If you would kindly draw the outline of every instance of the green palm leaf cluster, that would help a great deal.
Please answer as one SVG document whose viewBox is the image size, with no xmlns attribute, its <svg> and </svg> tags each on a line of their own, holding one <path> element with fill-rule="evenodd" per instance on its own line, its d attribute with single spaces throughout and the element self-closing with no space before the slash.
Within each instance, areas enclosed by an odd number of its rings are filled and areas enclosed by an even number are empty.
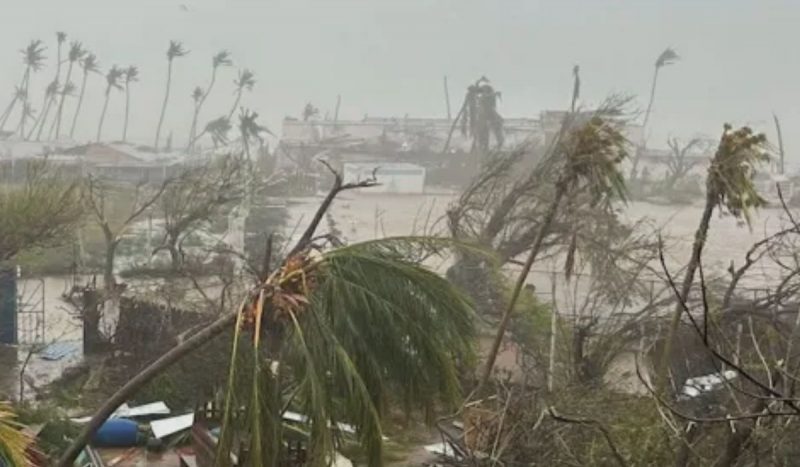
<svg viewBox="0 0 800 467">
<path fill-rule="evenodd" d="M 767 202 L 757 192 L 754 182 L 757 166 L 770 160 L 766 147 L 767 142 L 764 134 L 756 134 L 748 127 L 743 127 L 734 131 L 730 125 L 726 124 L 718 147 L 710 166 L 707 181 L 708 195 L 718 207 L 727 209 L 727 211 L 737 217 L 743 217 L 750 224 L 750 211 L 754 208 L 763 207 Z"/>
<path fill-rule="evenodd" d="M 22 431 L 22 426 L 17 422 L 15 413 L 10 403 L 6 401 L 0 401 L 0 465 L 10 467 L 24 467 L 30 465 L 28 454 L 28 449 L 32 441 L 31 437 Z"/>
<path fill-rule="evenodd" d="M 240 310 L 236 337 L 247 342 L 252 355 L 250 367 L 242 369 L 241 344 L 234 346 L 218 463 L 224 465 L 233 445 L 234 431 L 245 431 L 250 465 L 279 466 L 287 439 L 300 438 L 308 445 L 308 465 L 327 466 L 342 439 L 337 423 L 351 424 L 371 466 L 382 465 L 382 416 L 390 406 L 401 407 L 409 413 L 418 408 L 431 420 L 435 407 L 456 405 L 460 394 L 458 368 L 473 362 L 474 327 L 472 307 L 450 283 L 414 260 L 426 243 L 402 237 L 348 246 L 323 253 L 304 252 L 287 260 L 282 268 L 265 280 L 257 296 Z M 283 414 L 288 408 L 307 414 L 307 424 L 291 427 L 283 422 Z M 247 406 L 246 415 L 236 416 L 241 406 Z M 243 379 L 243 371 L 253 372 Z"/>
</svg>

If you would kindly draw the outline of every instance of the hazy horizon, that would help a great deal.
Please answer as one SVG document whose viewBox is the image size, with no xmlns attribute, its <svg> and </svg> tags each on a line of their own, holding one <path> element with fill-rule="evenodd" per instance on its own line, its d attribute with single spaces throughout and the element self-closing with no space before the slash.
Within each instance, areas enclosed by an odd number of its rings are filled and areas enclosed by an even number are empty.
<svg viewBox="0 0 800 467">
<path fill-rule="evenodd" d="M 175 60 L 172 93 L 163 134 L 174 132 L 176 145 L 187 139 L 192 113 L 191 90 L 196 86 L 208 86 L 211 55 L 224 48 L 233 53 L 234 67 L 220 70 L 218 81 L 200 117 L 200 125 L 230 109 L 236 69 L 247 67 L 256 72 L 256 87 L 242 102 L 262 115 L 263 122 L 278 134 L 283 116 L 298 116 L 307 101 L 332 114 L 338 93 L 343 97 L 340 118 L 359 119 L 365 116 L 446 116 L 441 77 L 448 75 L 452 107 L 457 111 L 466 85 L 485 74 L 502 93 L 499 112 L 506 117 L 537 116 L 541 110 L 566 108 L 569 100 L 572 66 L 581 65 L 582 105 L 590 107 L 612 92 L 635 95 L 637 108 L 645 108 L 655 59 L 665 47 L 673 47 L 682 59 L 662 71 L 648 134 L 649 145 L 662 148 L 667 137 L 717 136 L 723 123 L 750 124 L 773 137 L 772 111 L 781 118 L 789 163 L 793 162 L 794 128 L 800 126 L 800 112 L 793 103 L 792 85 L 800 80 L 800 64 L 783 53 L 782 45 L 796 42 L 800 35 L 792 26 L 800 17 L 800 4 L 787 1 L 530 1 L 354 1 L 143 0 L 135 3 L 116 0 L 35 0 L 24 3 L 6 0 L 6 27 L 1 30 L 0 62 L 5 72 L 0 75 L 0 103 L 4 108 L 23 72 L 19 51 L 32 39 L 42 39 L 47 47 L 48 66 L 34 77 L 31 96 L 35 110 L 40 110 L 44 87 L 52 78 L 52 59 L 56 54 L 55 31 L 63 31 L 97 55 L 104 73 L 110 65 L 138 65 L 142 80 L 132 86 L 131 140 L 152 144 L 166 73 L 165 50 L 170 39 L 182 41 L 191 54 Z M 97 75 L 90 84 L 76 140 L 94 138 L 105 82 Z M 104 132 L 106 139 L 120 138 L 125 94 L 113 93 Z M 75 99 L 66 105 L 64 116 L 71 122 Z M 71 81 L 80 84 L 78 69 Z"/>
</svg>

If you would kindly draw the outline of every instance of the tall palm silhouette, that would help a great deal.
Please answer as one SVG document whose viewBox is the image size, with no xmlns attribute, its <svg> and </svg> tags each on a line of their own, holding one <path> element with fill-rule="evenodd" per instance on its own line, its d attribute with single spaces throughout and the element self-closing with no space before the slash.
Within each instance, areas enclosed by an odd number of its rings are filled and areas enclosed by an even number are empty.
<svg viewBox="0 0 800 467">
<path fill-rule="evenodd" d="M 119 80 L 124 76 L 124 71 L 115 65 L 106 73 L 106 87 L 103 107 L 101 113 L 98 125 L 96 140 L 98 143 L 101 139 L 103 126 L 108 105 L 110 98 L 111 91 L 114 89 L 122 90 L 122 86 L 119 84 Z"/>
<path fill-rule="evenodd" d="M 60 131 L 61 127 L 64 105 L 67 95 L 65 91 L 66 86 L 72 84 L 70 80 L 74 66 L 77 63 L 86 55 L 86 51 L 78 41 L 73 41 L 70 45 L 70 49 L 68 53 L 68 64 L 64 87 L 62 90 L 60 99 L 54 122 L 55 134 L 55 138 L 58 139 L 62 133 Z M 52 135 L 53 129 L 52 124 L 50 132 Z"/>
<path fill-rule="evenodd" d="M 154 144 L 154 150 L 158 151 L 160 137 L 166 110 L 169 99 L 172 77 L 172 68 L 174 59 L 188 54 L 188 51 L 184 49 L 181 42 L 172 40 L 170 43 L 166 55 L 167 55 L 168 65 L 165 93 L 157 126 Z"/>
<path fill-rule="evenodd" d="M 99 62 L 98 62 L 95 54 L 89 53 L 82 59 L 81 64 L 83 71 L 83 76 L 78 100 L 72 122 L 70 132 L 70 139 L 74 136 L 76 125 L 84 97 L 89 74 L 92 73 L 99 73 Z"/>
<path fill-rule="evenodd" d="M 654 73 L 652 78 L 650 94 L 642 125 L 643 137 L 648 124 L 655 97 L 660 70 L 664 67 L 672 64 L 680 58 L 678 54 L 671 48 L 666 48 L 657 58 L 654 65 Z M 633 164 L 631 169 L 630 178 L 634 178 L 636 174 L 640 158 L 644 148 L 640 146 L 637 150 L 633 159 Z"/>
<path fill-rule="evenodd" d="M 200 112 L 215 83 L 218 70 L 221 66 L 231 66 L 233 62 L 230 57 L 230 52 L 223 50 L 212 56 L 212 73 L 210 82 L 205 92 L 201 94 L 199 100 L 195 101 L 195 107 L 189 138 L 190 143 L 188 147 L 191 150 L 191 145 L 195 140 L 197 129 L 197 124 Z"/>
<path fill-rule="evenodd" d="M 124 82 L 126 102 L 125 105 L 125 112 L 123 129 L 122 140 L 123 142 L 127 142 L 127 133 L 129 120 L 130 102 L 130 83 L 138 81 L 139 72 L 137 66 L 130 66 L 124 70 L 124 76 L 125 78 Z"/>
<path fill-rule="evenodd" d="M 247 69 L 243 69 L 239 71 L 238 76 L 234 81 L 236 87 L 234 94 L 236 95 L 234 103 L 228 114 L 228 120 L 232 119 L 233 115 L 238 107 L 242 97 L 243 91 L 246 90 L 251 91 L 255 83 L 254 75 L 253 72 Z"/>
<path fill-rule="evenodd" d="M 38 140 L 41 134 L 41 128 L 44 126 L 50 110 L 54 104 L 59 87 L 60 76 L 62 61 L 62 48 L 67 36 L 65 32 L 56 32 L 57 42 L 56 71 L 52 82 L 48 84 L 45 90 L 42 106 L 42 110 L 34 124 L 31 128 L 27 138 L 30 139 L 33 135 L 34 131 L 38 130 L 36 138 Z"/>
<path fill-rule="evenodd" d="M 23 57 L 23 62 L 25 69 L 20 83 L 16 88 L 12 100 L 4 112 L 0 121 L 0 132 L 4 129 L 8 119 L 16 105 L 17 101 L 21 103 L 23 107 L 23 117 L 25 114 L 24 110 L 28 99 L 28 90 L 31 73 L 41 69 L 45 59 L 44 52 L 45 48 L 41 40 L 32 40 L 27 47 L 21 50 Z"/>
</svg>

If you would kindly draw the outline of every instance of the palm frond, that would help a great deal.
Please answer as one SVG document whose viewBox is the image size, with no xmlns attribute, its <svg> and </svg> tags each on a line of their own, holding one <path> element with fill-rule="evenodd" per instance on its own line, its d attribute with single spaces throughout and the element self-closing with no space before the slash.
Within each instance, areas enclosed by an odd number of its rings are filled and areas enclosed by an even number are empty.
<svg viewBox="0 0 800 467">
<path fill-rule="evenodd" d="M 85 73 L 99 73 L 99 62 L 97 59 L 96 55 L 92 53 L 89 53 L 82 59 L 81 64 L 83 69 Z"/>
<path fill-rule="evenodd" d="M 254 74 L 251 70 L 247 69 L 243 69 L 239 71 L 238 76 L 234 81 L 237 91 L 243 89 L 252 90 L 255 83 Z"/>
<path fill-rule="evenodd" d="M 44 52 L 46 48 L 41 40 L 32 40 L 25 49 L 21 50 L 23 57 L 23 63 L 35 71 L 41 70 L 45 59 Z"/>
<path fill-rule="evenodd" d="M 230 57 L 230 52 L 226 50 L 222 50 L 216 54 L 212 58 L 212 64 L 213 68 L 217 68 L 220 66 L 231 66 L 233 63 Z"/>
<path fill-rule="evenodd" d="M 82 43 L 78 41 L 73 41 L 70 45 L 70 49 L 68 53 L 68 60 L 73 63 L 78 61 L 88 52 L 82 47 Z"/>
<path fill-rule="evenodd" d="M 659 55 L 655 63 L 655 68 L 660 68 L 664 66 L 672 64 L 680 58 L 678 54 L 671 48 L 668 47 Z"/>
<path fill-rule="evenodd" d="M 752 209 L 764 206 L 766 202 L 756 190 L 754 179 L 758 166 L 769 161 L 769 156 L 766 146 L 767 142 L 764 134 L 756 134 L 747 126 L 734 131 L 730 125 L 726 124 L 718 147 L 709 169 L 708 186 L 709 195 L 720 208 L 724 208 L 731 214 L 738 218 L 743 218 L 750 225 L 750 213 Z"/>
<path fill-rule="evenodd" d="M 182 42 L 178 41 L 171 40 L 166 54 L 169 61 L 172 61 L 175 57 L 181 57 L 186 55 L 190 52 L 184 48 Z"/>
<path fill-rule="evenodd" d="M 0 465 L 11 467 L 25 467 L 30 465 L 27 453 L 28 448 L 33 440 L 21 430 L 23 427 L 16 421 L 16 416 L 10 403 L 4 401 L 0 401 Z"/>
<path fill-rule="evenodd" d="M 134 82 L 138 81 L 139 73 L 138 67 L 131 65 L 126 68 L 124 72 L 125 78 L 126 83 Z"/>
</svg>

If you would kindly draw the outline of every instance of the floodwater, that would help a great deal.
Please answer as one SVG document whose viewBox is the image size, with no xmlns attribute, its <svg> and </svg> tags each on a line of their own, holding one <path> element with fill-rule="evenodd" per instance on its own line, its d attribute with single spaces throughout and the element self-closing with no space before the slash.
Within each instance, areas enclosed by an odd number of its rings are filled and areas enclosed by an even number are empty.
<svg viewBox="0 0 800 467">
<path fill-rule="evenodd" d="M 448 204 L 455 200 L 456 194 L 445 192 L 430 193 L 423 195 L 396 195 L 349 191 L 341 194 L 332 207 L 331 214 L 346 242 L 354 242 L 389 236 L 436 234 L 446 235 L 446 226 L 442 219 Z M 754 242 L 786 225 L 782 211 L 778 209 L 765 209 L 753 215 L 752 228 L 740 225 L 732 217 L 714 217 L 704 256 L 706 271 L 720 272 L 726 270 L 732 260 L 741 265 L 746 252 Z M 669 265 L 683 265 L 689 255 L 695 229 L 701 214 L 701 206 L 671 206 L 634 202 L 627 206 L 624 216 L 631 221 L 647 218 L 651 220 L 653 225 L 660 228 L 668 247 L 667 254 Z M 35 302 L 44 290 L 44 331 L 39 341 L 46 344 L 56 341 L 80 341 L 81 333 L 78 319 L 72 315 L 69 306 L 61 300 L 61 295 L 71 285 L 67 277 L 46 277 L 42 279 L 25 279 L 20 287 L 22 295 L 30 296 L 27 301 Z M 21 362 L 25 360 L 31 347 L 26 344 L 17 348 L 0 346 L 0 393 L 16 398 L 19 390 L 18 376 Z M 321 197 L 293 199 L 289 210 L 288 237 L 298 238 L 318 207 Z M 55 362 L 48 362 L 32 354 L 26 374 L 34 378 L 37 385 L 45 384 L 61 373 L 63 368 L 76 362 L 81 356 L 74 355 Z M 546 270 L 557 265 L 538 265 L 530 280 L 540 290 L 549 290 L 545 279 L 551 275 Z M 329 227 L 324 219 L 317 233 L 324 233 Z M 757 283 L 769 275 L 769 271 L 763 271 L 763 277 L 750 280 Z M 443 268 L 444 264 L 433 267 Z"/>
</svg>

